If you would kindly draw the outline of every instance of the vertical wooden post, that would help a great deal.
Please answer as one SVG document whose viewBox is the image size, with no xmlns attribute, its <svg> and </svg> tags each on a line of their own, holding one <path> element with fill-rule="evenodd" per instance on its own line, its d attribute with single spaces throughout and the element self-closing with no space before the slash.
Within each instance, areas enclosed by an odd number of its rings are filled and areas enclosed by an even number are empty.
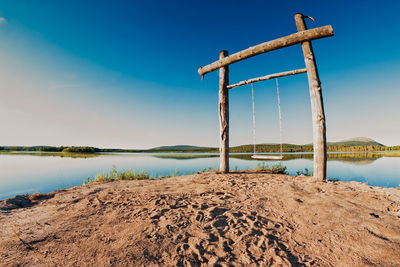
<svg viewBox="0 0 400 267">
<path fill-rule="evenodd" d="M 318 73 L 316 62 L 311 43 L 310 41 L 301 42 L 308 77 L 312 116 L 313 128 L 313 137 L 314 159 L 314 177 L 322 180 L 326 180 L 327 159 L 326 138 L 326 129 L 325 118 L 322 94 L 321 84 Z M 303 14 L 295 14 L 295 20 L 298 31 L 302 31 L 307 30 Z"/>
<path fill-rule="evenodd" d="M 229 172 L 229 90 L 227 87 L 229 84 L 229 66 L 219 68 L 219 113 L 220 135 L 220 146 L 219 150 L 220 154 L 220 172 Z M 224 50 L 220 52 L 219 57 L 221 59 L 228 56 L 228 52 Z"/>
</svg>

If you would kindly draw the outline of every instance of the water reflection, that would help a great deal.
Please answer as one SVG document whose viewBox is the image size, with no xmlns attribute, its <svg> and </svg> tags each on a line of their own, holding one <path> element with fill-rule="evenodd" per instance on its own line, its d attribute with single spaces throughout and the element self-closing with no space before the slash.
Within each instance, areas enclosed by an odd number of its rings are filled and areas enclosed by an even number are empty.
<svg viewBox="0 0 400 267">
<path fill-rule="evenodd" d="M 46 152 L 20 151 L 14 151 L 8 152 L 0 151 L 0 155 L 28 155 L 33 156 L 52 157 L 58 157 L 65 158 L 63 157 L 70 158 L 89 158 L 101 156 L 102 155 L 98 153 L 86 154 L 80 153 L 60 152 Z"/>
<path fill-rule="evenodd" d="M 328 153 L 328 161 L 336 161 L 345 162 L 350 164 L 361 165 L 365 165 L 373 163 L 376 160 L 382 157 L 384 157 L 384 153 Z M 160 158 L 166 158 L 179 160 L 183 160 L 203 158 L 219 157 L 218 153 L 189 154 L 152 154 L 153 157 Z M 298 159 L 306 159 L 313 160 L 313 153 L 284 153 L 284 159 L 281 161 L 286 161 Z M 258 161 L 252 158 L 251 159 L 252 153 L 244 153 L 236 154 L 232 153 L 234 154 L 230 154 L 230 158 L 233 158 L 245 160 L 249 160 Z"/>
</svg>

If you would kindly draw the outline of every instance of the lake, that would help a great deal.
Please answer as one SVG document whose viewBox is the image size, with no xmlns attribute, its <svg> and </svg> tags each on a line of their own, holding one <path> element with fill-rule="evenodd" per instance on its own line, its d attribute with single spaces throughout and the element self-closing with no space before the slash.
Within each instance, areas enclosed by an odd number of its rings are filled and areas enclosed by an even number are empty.
<svg viewBox="0 0 400 267">
<path fill-rule="evenodd" d="M 92 178 L 97 174 L 110 171 L 114 165 L 118 170 L 127 169 L 134 169 L 138 171 L 147 170 L 150 175 L 157 177 L 163 175 L 173 174 L 177 172 L 181 175 L 200 171 L 206 168 L 218 169 L 219 163 L 218 154 L 185 154 L 181 153 L 173 154 L 148 154 L 140 153 L 98 154 L 86 157 L 67 157 L 49 153 L 44 154 L 38 153 L 0 153 L 0 199 L 5 199 L 18 194 L 25 194 L 38 192 L 47 193 L 57 189 L 61 189 L 79 185 L 88 177 Z M 364 153 L 357 154 L 343 153 L 330 153 L 328 163 L 328 177 L 346 181 L 357 181 L 366 183 L 370 185 L 386 187 L 398 187 L 400 183 L 400 157 L 388 157 L 380 155 Z M 250 159 L 250 154 L 232 154 L 230 160 L 231 170 L 236 168 L 240 170 L 253 169 L 264 162 L 269 165 L 280 163 L 286 166 L 289 174 L 295 175 L 297 171 L 307 168 L 311 171 L 313 166 L 312 154 L 308 153 L 289 154 L 285 154 L 285 160 L 268 162 Z"/>
</svg>

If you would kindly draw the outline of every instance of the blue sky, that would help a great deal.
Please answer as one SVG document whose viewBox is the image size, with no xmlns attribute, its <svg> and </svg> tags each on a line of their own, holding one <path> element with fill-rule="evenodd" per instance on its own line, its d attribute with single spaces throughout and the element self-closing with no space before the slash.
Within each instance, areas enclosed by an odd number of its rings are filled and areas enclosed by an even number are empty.
<svg viewBox="0 0 400 267">
<path fill-rule="evenodd" d="M 296 32 L 293 15 L 298 12 L 315 17 L 316 22 L 308 21 L 309 28 L 332 24 L 336 36 L 313 42 L 322 84 L 327 122 L 327 137 L 331 141 L 360 136 L 370 137 L 388 145 L 399 145 L 400 54 L 398 46 L 400 42 L 398 15 L 400 4 L 396 1 L 306 1 L 227 1 L 0 1 L 0 145 L 88 145 L 100 147 L 143 148 L 161 145 L 188 144 L 211 146 L 218 146 L 218 79 L 217 72 L 209 73 L 202 82 L 196 68 L 216 61 L 220 50 L 225 49 L 233 53 L 253 45 Z M 284 142 L 311 143 L 312 129 L 307 79 L 305 74 L 280 79 Z M 255 57 L 232 65 L 230 71 L 231 82 L 287 70 L 304 67 L 301 47 L 297 45 Z M 257 142 L 279 142 L 279 133 L 275 87 L 275 80 L 254 84 L 256 100 Z M 230 100 L 231 145 L 252 143 L 250 85 L 231 90 Z"/>
</svg>

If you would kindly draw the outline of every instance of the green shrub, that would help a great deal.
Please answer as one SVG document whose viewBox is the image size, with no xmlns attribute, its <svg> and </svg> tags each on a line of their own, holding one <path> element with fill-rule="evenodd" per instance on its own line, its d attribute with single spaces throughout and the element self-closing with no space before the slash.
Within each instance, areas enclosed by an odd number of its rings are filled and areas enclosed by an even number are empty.
<svg viewBox="0 0 400 267">
<path fill-rule="evenodd" d="M 301 169 L 296 171 L 297 176 L 303 175 L 306 176 L 312 176 L 313 174 L 314 173 L 308 170 L 310 169 L 306 168 L 305 167 L 304 171 Z"/>
<path fill-rule="evenodd" d="M 327 180 L 331 182 L 336 182 L 340 180 L 337 178 L 327 178 Z"/>
<path fill-rule="evenodd" d="M 286 174 L 286 171 L 287 167 L 281 164 L 282 163 L 272 165 L 270 166 L 264 162 L 257 164 L 256 170 L 261 171 L 270 171 L 276 173 L 282 174 Z"/>
<path fill-rule="evenodd" d="M 92 182 L 102 181 L 123 180 L 140 180 L 149 179 L 151 178 L 147 171 L 139 172 L 136 171 L 132 169 L 128 170 L 117 171 L 115 164 L 110 171 L 111 172 L 105 173 L 101 173 L 95 176 L 93 180 L 88 177 L 85 182 L 85 180 L 82 182 L 88 184 Z"/>
</svg>

